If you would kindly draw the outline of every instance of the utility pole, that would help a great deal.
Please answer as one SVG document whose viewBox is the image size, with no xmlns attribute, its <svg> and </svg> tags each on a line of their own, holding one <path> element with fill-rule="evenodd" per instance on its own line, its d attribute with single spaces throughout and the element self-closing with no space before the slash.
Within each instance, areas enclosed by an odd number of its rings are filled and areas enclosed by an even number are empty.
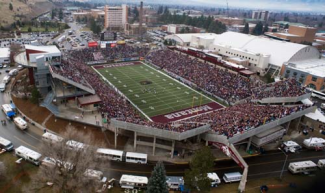
<svg viewBox="0 0 325 193">
<path fill-rule="evenodd" d="M 228 0 L 226 0 L 227 4 L 227 16 L 229 19 L 229 11 Z"/>
</svg>

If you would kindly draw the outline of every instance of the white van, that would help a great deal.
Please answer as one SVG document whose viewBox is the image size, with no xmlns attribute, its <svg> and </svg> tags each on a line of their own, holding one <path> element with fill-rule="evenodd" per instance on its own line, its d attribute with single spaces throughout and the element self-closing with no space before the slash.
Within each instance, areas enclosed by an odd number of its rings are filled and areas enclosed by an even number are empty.
<svg viewBox="0 0 325 193">
<path fill-rule="evenodd" d="M 70 140 L 66 142 L 66 145 L 68 149 L 78 151 L 82 150 L 88 146 L 83 143 L 72 140 Z"/>
<path fill-rule="evenodd" d="M 285 152 L 290 152 L 294 153 L 302 148 L 301 147 L 298 143 L 297 143 L 293 141 L 285 141 L 287 142 L 283 142 L 282 147 Z"/>
<path fill-rule="evenodd" d="M 34 151 L 24 146 L 21 146 L 15 149 L 15 155 L 24 159 L 25 160 L 29 161 L 38 166 L 40 163 L 40 159 L 42 155 L 37 152 Z"/>
<path fill-rule="evenodd" d="M 169 189 L 170 190 L 176 190 L 176 191 L 180 190 L 180 187 L 184 185 L 184 178 L 181 176 L 166 176 L 166 182 Z"/>
<path fill-rule="evenodd" d="M 53 143 L 58 143 L 63 141 L 64 139 L 61 137 L 52 133 L 48 132 L 44 133 L 42 136 L 42 140 L 46 142 Z"/>
<path fill-rule="evenodd" d="M 18 69 L 13 69 L 9 71 L 9 76 L 16 76 L 18 73 L 19 72 Z"/>
<path fill-rule="evenodd" d="M 223 179 L 226 183 L 237 182 L 241 180 L 242 176 L 243 175 L 238 172 L 233 172 L 231 173 L 225 173 L 223 177 Z"/>
<path fill-rule="evenodd" d="M 3 79 L 2 83 L 6 84 L 10 82 L 10 76 L 5 76 Z"/>
<path fill-rule="evenodd" d="M 217 174 L 215 173 L 208 173 L 207 175 L 211 182 L 211 187 L 217 187 L 221 182 L 221 181 Z"/>
<path fill-rule="evenodd" d="M 14 120 L 15 125 L 22 130 L 24 130 L 28 128 L 28 126 L 27 122 L 20 117 L 15 117 Z"/>
<path fill-rule="evenodd" d="M 4 92 L 6 88 L 6 84 L 4 83 L 0 83 L 0 91 L 3 92 Z"/>
<path fill-rule="evenodd" d="M 317 165 L 320 169 L 324 169 L 325 167 L 325 159 L 320 159 L 317 164 Z"/>
<path fill-rule="evenodd" d="M 103 183 L 106 183 L 107 179 L 107 178 L 103 176 L 103 172 L 96 170 L 91 169 L 87 169 L 84 173 L 84 176 L 89 179 L 96 180 Z"/>
<path fill-rule="evenodd" d="M 4 138 L 3 139 L 0 135 L 0 149 L 6 149 L 4 150 L 9 151 L 13 150 L 13 146 L 14 147 L 12 143 L 8 140 Z"/>
</svg>

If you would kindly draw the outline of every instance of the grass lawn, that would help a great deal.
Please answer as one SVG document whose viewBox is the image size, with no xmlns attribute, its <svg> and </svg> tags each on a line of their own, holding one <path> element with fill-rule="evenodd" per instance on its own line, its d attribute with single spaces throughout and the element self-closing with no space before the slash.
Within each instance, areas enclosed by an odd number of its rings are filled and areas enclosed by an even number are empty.
<svg viewBox="0 0 325 193">
<path fill-rule="evenodd" d="M 5 153 L 0 155 L 0 159 L 5 165 L 6 169 L 5 174 L 6 174 L 5 178 L 0 178 L 0 192 L 13 193 L 23 192 L 22 191 L 22 187 L 30 182 L 31 180 L 30 176 L 36 174 L 38 167 L 31 164 L 31 163 L 23 161 L 19 165 L 14 162 L 20 158 L 17 157 L 13 155 L 15 154 L 8 152 Z"/>
<path fill-rule="evenodd" d="M 99 72 L 131 101 L 149 117 L 166 114 L 188 108 L 214 102 L 202 94 L 186 86 L 151 67 L 143 64 L 142 64 L 128 66 L 116 67 L 97 69 Z"/>
</svg>

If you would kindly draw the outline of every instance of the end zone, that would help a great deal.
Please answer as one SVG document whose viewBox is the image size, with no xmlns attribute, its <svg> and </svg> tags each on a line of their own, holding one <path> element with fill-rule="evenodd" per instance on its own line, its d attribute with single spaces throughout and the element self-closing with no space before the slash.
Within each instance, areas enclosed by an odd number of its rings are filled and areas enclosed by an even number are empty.
<svg viewBox="0 0 325 193">
<path fill-rule="evenodd" d="M 153 117 L 149 117 L 155 122 L 157 122 L 164 123 L 173 122 L 187 118 L 198 115 L 213 111 L 223 108 L 225 108 L 219 104 L 215 102 L 212 102 L 207 104 L 199 106 L 196 106 L 192 108 L 183 109 L 183 110 L 172 112 L 167 114 L 159 115 Z"/>
</svg>

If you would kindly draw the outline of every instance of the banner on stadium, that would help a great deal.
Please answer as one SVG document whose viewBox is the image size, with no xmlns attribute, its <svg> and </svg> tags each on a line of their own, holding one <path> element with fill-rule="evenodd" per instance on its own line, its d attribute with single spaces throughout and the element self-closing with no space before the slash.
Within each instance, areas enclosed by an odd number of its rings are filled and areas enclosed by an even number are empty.
<svg viewBox="0 0 325 193">
<path fill-rule="evenodd" d="M 98 45 L 98 43 L 96 42 L 88 42 L 88 47 L 97 47 Z"/>
<path fill-rule="evenodd" d="M 116 46 L 117 41 L 101 41 L 100 43 L 100 47 L 103 48 L 111 48 Z"/>
</svg>

